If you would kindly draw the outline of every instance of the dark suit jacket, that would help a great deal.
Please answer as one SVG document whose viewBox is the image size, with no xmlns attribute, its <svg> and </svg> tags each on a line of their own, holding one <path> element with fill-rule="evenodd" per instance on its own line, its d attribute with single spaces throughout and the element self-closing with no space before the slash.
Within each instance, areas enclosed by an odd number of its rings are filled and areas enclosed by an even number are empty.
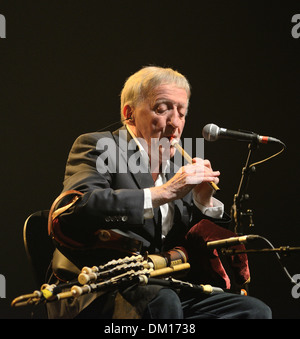
<svg viewBox="0 0 300 339">
<path fill-rule="evenodd" d="M 161 226 L 157 218 L 149 219 L 144 219 L 144 194 L 143 189 L 155 186 L 150 173 L 133 173 L 126 160 L 140 150 L 128 150 L 128 143 L 131 139 L 130 134 L 126 133 L 126 140 L 122 139 L 125 129 L 124 127 L 114 132 L 98 132 L 81 135 L 74 143 L 67 161 L 64 183 L 64 191 L 71 190 L 78 190 L 84 194 L 77 203 L 60 217 L 60 221 L 66 234 L 74 239 L 80 240 L 99 229 L 119 229 L 127 235 L 141 241 L 143 245 L 142 252 L 156 253 L 167 250 L 184 243 L 184 236 L 191 227 L 203 218 L 211 219 L 202 214 L 193 203 L 192 194 L 190 193 L 182 199 L 175 201 L 174 225 L 162 244 Z M 69 257 L 73 255 L 73 261 L 87 261 L 81 265 L 87 265 L 91 256 L 97 256 L 97 260 L 104 262 L 108 260 L 115 254 L 111 251 L 111 256 L 107 256 L 109 251 L 94 251 L 85 255 L 80 254 L 80 256 L 68 253 Z M 106 152 L 107 157 L 107 164 L 110 163 L 114 167 L 115 173 L 100 173 L 104 166 L 98 157 Z M 227 227 L 230 218 L 225 214 L 222 220 L 212 220 Z M 113 152 L 109 153 L 100 146 L 108 142 Z M 119 173 L 120 167 L 125 165 L 127 169 L 126 173 Z M 169 180 L 175 174 L 172 172 L 166 175 Z M 122 136 L 118 133 L 123 130 Z"/>
</svg>

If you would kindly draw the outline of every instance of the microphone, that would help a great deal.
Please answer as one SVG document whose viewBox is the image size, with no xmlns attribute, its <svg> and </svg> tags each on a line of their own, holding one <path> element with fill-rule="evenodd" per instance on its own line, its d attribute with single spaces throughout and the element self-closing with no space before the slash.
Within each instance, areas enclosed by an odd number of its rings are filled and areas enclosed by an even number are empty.
<svg viewBox="0 0 300 339">
<path fill-rule="evenodd" d="M 270 143 L 279 143 L 285 146 L 283 142 L 282 142 L 278 139 L 272 137 L 266 136 L 262 136 L 255 133 L 230 130 L 225 128 L 221 128 L 214 124 L 208 124 L 202 129 L 202 134 L 205 140 L 210 141 L 215 141 L 219 139 L 232 139 L 240 141 L 244 141 L 261 143 L 265 144 Z"/>
<path fill-rule="evenodd" d="M 236 245 L 257 239 L 260 237 L 257 235 L 244 235 L 246 236 L 233 237 L 212 241 L 206 243 L 206 247 L 209 249 L 213 249 L 220 248 L 228 247 Z"/>
</svg>

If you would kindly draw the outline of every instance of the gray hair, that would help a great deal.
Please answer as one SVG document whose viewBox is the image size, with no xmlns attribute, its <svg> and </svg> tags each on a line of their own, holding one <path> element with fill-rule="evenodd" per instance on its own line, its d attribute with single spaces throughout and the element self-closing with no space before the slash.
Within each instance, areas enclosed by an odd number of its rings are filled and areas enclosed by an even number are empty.
<svg viewBox="0 0 300 339">
<path fill-rule="evenodd" d="M 154 89 L 159 86 L 163 84 L 175 84 L 178 88 L 182 88 L 187 92 L 188 98 L 190 98 L 191 92 L 191 87 L 187 79 L 180 73 L 170 68 L 165 68 L 153 66 L 146 66 L 129 77 L 126 81 L 122 90 L 121 95 L 121 121 L 124 123 L 123 109 L 125 105 L 130 105 L 136 107 L 140 102 L 144 100 L 148 97 L 152 95 Z"/>
</svg>

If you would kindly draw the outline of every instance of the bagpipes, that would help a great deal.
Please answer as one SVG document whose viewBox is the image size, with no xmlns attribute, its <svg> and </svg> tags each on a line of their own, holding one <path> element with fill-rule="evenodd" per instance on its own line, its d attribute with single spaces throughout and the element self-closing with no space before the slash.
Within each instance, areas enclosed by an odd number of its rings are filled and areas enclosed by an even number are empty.
<svg viewBox="0 0 300 339">
<path fill-rule="evenodd" d="M 156 284 L 176 289 L 188 289 L 200 293 L 208 294 L 223 293 L 223 289 L 209 285 L 198 285 L 176 279 L 172 276 L 183 276 L 190 268 L 186 254 L 182 248 L 175 248 L 162 254 L 148 255 L 143 256 L 139 254 L 125 257 L 117 260 L 112 260 L 103 265 L 90 267 L 83 267 L 76 280 L 56 285 L 54 284 L 43 284 L 40 290 L 37 290 L 30 294 L 21 295 L 12 301 L 11 306 L 15 307 L 31 305 L 37 305 L 44 303 L 52 302 L 64 299 L 77 298 L 86 294 L 98 292 L 103 292 L 135 285 Z"/>
<path fill-rule="evenodd" d="M 207 220 L 203 220 L 198 224 L 191 228 L 186 236 L 188 251 L 183 247 L 176 247 L 166 252 L 158 254 L 140 254 L 138 241 L 121 235 L 113 230 L 97 230 L 89 243 L 76 241 L 65 235 L 61 227 L 59 216 L 75 204 L 83 193 L 76 191 L 66 191 L 55 200 L 50 209 L 48 221 L 48 232 L 58 248 L 62 247 L 80 251 L 88 248 L 115 249 L 126 252 L 128 256 L 116 260 L 112 260 L 101 266 L 83 267 L 76 279 L 68 282 L 62 282 L 57 285 L 53 284 L 43 284 L 40 290 L 15 298 L 11 304 L 13 307 L 29 305 L 36 305 L 60 300 L 68 298 L 77 298 L 82 295 L 97 292 L 103 292 L 113 289 L 117 289 L 136 284 L 142 285 L 151 284 L 166 286 L 177 289 L 187 289 L 206 294 L 221 293 L 230 288 L 229 279 L 215 250 L 207 251 L 206 241 L 228 238 L 234 234 Z M 249 279 L 248 263 L 244 254 L 239 256 L 235 256 L 235 260 L 231 264 L 235 271 L 241 286 Z M 187 275 L 190 282 L 178 280 L 173 277 Z M 61 201 L 68 197 L 68 203 L 59 208 Z M 192 279 L 196 273 L 197 279 Z M 199 283 L 205 281 L 205 285 Z"/>
</svg>

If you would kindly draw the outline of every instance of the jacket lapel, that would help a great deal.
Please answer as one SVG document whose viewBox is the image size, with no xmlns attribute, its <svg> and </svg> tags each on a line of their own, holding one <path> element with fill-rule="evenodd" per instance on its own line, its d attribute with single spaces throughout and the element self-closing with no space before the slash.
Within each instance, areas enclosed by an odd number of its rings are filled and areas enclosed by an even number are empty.
<svg viewBox="0 0 300 339">
<path fill-rule="evenodd" d="M 154 185 L 153 179 L 148 169 L 148 165 L 144 166 L 141 162 L 142 160 L 140 151 L 137 145 L 130 135 L 127 131 L 125 126 L 114 132 L 113 131 L 113 136 L 119 148 L 119 169 L 122 165 L 123 170 L 127 170 L 131 174 L 135 181 L 138 187 L 142 189 L 147 188 L 155 186 Z"/>
</svg>

